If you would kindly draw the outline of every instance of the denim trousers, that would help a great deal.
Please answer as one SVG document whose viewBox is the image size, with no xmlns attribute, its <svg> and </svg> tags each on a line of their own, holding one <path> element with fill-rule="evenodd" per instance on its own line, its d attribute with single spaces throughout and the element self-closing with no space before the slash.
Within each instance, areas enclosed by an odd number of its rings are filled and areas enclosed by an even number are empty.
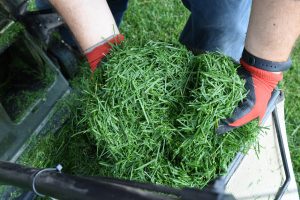
<svg viewBox="0 0 300 200">
<path fill-rule="evenodd" d="M 185 7 L 190 11 L 190 15 L 186 24 L 180 36 L 179 41 L 195 54 L 207 51 L 217 51 L 231 57 L 237 61 L 240 59 L 244 44 L 249 20 L 252 1 L 250 0 L 182 0 Z M 118 26 L 120 25 L 123 15 L 127 8 L 128 0 L 107 0 L 109 6 Z M 36 0 L 37 8 L 40 9 L 46 9 L 51 7 L 47 0 Z"/>
<path fill-rule="evenodd" d="M 196 54 L 205 51 L 217 51 L 231 57 L 237 61 L 240 59 L 244 46 L 248 26 L 252 1 L 250 0 L 182 0 L 182 1 L 186 8 L 190 10 L 191 13 L 187 22 L 180 36 L 180 42 Z"/>
</svg>

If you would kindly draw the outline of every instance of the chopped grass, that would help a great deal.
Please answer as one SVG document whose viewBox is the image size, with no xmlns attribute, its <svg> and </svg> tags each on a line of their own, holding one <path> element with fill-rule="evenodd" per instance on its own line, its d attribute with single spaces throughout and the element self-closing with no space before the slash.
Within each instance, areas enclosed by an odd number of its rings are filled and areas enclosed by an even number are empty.
<svg viewBox="0 0 300 200">
<path fill-rule="evenodd" d="M 212 131 L 218 119 L 228 115 L 237 101 L 244 95 L 240 80 L 236 76 L 234 64 L 226 58 L 216 54 L 204 55 L 195 59 L 179 45 L 177 39 L 188 16 L 188 12 L 183 7 L 180 1 L 159 1 L 131 0 L 121 30 L 125 34 L 127 42 L 120 50 L 115 50 L 106 63 L 91 81 L 87 66 L 83 66 L 83 71 L 71 85 L 78 91 L 71 102 L 72 117 L 64 127 L 57 134 L 53 134 L 31 141 L 35 145 L 23 156 L 21 161 L 29 166 L 42 167 L 54 166 L 58 163 L 62 163 L 65 172 L 84 175 L 101 175 L 127 178 L 144 181 L 148 181 L 176 186 L 191 186 L 202 187 L 210 180 L 223 173 L 230 162 L 237 152 L 243 148 L 247 150 L 255 140 L 256 130 L 254 123 L 223 137 L 217 137 Z M 299 95 L 294 91 L 299 91 L 299 44 L 293 55 L 294 66 L 286 75 L 285 79 L 286 103 L 286 123 L 292 157 L 298 184 L 300 183 L 300 162 L 299 139 L 300 135 L 298 111 L 300 107 L 297 102 Z M 163 80 L 167 80 L 166 89 L 167 93 L 163 92 Z M 225 61 L 226 70 L 221 66 Z M 150 40 L 163 42 L 149 42 Z M 127 94 L 129 88 L 131 93 Z M 133 129 L 137 130 L 136 134 Z"/>
<path fill-rule="evenodd" d="M 71 124 L 65 129 L 74 136 L 66 138 L 66 131 L 56 139 L 52 136 L 42 142 L 37 155 L 23 158 L 23 162 L 30 163 L 35 160 L 34 164 L 41 167 L 54 161 L 67 162 L 67 171 L 77 174 L 82 174 L 109 176 L 181 187 L 185 186 L 202 187 L 216 177 L 225 173 L 228 166 L 238 151 L 248 149 L 255 140 L 258 130 L 254 123 L 223 137 L 218 137 L 214 132 L 218 120 L 229 115 L 237 104 L 244 96 L 243 82 L 236 73 L 236 66 L 230 59 L 215 53 L 207 54 L 195 57 L 182 47 L 163 42 L 150 42 L 141 47 L 126 42 L 121 49 L 117 48 L 90 81 L 89 77 L 83 77 L 80 81 L 81 93 L 77 98 L 75 114 Z M 52 159 L 40 159 L 44 157 L 49 158 L 53 155 Z M 27 155 L 34 155 L 33 151 Z M 56 150 L 52 152 L 53 145 Z M 93 146 L 88 145 L 89 141 Z"/>
<path fill-rule="evenodd" d="M 150 42 L 139 48 L 132 48 L 129 44 L 114 54 L 103 67 L 104 80 L 95 80 L 96 82 L 88 85 L 89 89 L 84 91 L 87 99 L 83 99 L 87 107 L 81 123 L 86 123 L 85 133 L 92 134 L 97 142 L 97 149 L 99 158 L 102 164 L 103 175 L 126 178 L 181 187 L 186 186 L 202 187 L 217 176 L 225 172 L 228 165 L 239 150 L 247 144 L 252 143 L 257 133 L 255 126 L 251 125 L 223 138 L 217 137 L 214 131 L 219 119 L 227 117 L 240 100 L 244 97 L 243 83 L 236 73 L 236 66 L 227 58 L 218 54 L 208 54 L 194 57 L 184 49 L 164 43 Z M 99 81 L 103 83 L 102 87 L 98 85 Z"/>
</svg>

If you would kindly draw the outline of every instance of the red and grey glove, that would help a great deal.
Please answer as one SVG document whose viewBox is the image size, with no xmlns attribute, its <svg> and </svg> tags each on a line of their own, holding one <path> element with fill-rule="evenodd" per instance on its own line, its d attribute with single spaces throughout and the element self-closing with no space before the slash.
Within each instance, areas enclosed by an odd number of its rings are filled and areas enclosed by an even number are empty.
<svg viewBox="0 0 300 200">
<path fill-rule="evenodd" d="M 245 80 L 245 87 L 248 92 L 246 97 L 235 109 L 231 117 L 227 119 L 221 121 L 216 131 L 218 135 L 219 134 L 223 134 L 227 132 L 243 125 L 255 119 L 259 118 L 259 122 L 260 124 L 265 115 L 271 95 L 273 91 L 276 87 L 279 82 L 283 79 L 282 71 L 287 70 L 291 65 L 291 61 L 283 62 L 273 62 L 262 59 L 254 56 L 245 50 L 244 49 L 243 55 L 240 61 L 241 66 L 238 70 L 238 74 Z M 280 72 L 278 73 L 272 73 L 274 72 Z"/>
<path fill-rule="evenodd" d="M 124 35 L 120 34 L 118 35 L 107 41 L 106 41 L 98 46 L 87 52 L 85 54 L 89 63 L 91 71 L 94 72 L 101 61 L 110 51 L 112 47 L 112 45 L 117 45 L 121 43 L 124 39 Z"/>
</svg>

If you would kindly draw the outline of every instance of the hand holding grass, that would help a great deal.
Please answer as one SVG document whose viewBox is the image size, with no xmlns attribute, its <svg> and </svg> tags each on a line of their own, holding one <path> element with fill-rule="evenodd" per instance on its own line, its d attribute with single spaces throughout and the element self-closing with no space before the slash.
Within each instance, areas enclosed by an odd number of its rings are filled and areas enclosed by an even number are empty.
<svg viewBox="0 0 300 200">
<path fill-rule="evenodd" d="M 117 45 L 121 43 L 124 39 L 124 36 L 121 34 L 118 35 L 113 37 L 107 41 L 108 40 L 105 40 L 94 47 L 85 52 L 88 62 L 90 66 L 91 71 L 94 72 L 99 64 L 100 64 L 103 58 L 109 53 L 112 48 L 112 45 Z"/>
<path fill-rule="evenodd" d="M 121 43 L 124 39 L 123 35 L 121 35 L 108 4 L 106 0 L 89 0 L 88 3 L 83 3 L 82 0 L 75 0 L 71 1 L 63 0 L 50 0 L 50 2 L 54 7 L 61 15 L 75 37 L 80 47 L 86 56 L 88 60 L 90 68 L 93 73 L 101 61 L 109 52 L 112 47 L 111 43 L 112 44 L 117 44 Z"/>
<path fill-rule="evenodd" d="M 246 81 L 246 88 L 249 93 L 242 103 L 234 110 L 232 117 L 222 122 L 217 130 L 217 133 L 222 134 L 232 129 L 243 125 L 256 118 L 262 119 L 265 113 L 269 99 L 273 90 L 282 78 L 281 72 L 288 69 L 291 65 L 291 63 L 288 58 L 297 39 L 300 33 L 300 29 L 298 25 L 300 21 L 300 1 L 279 1 L 275 5 L 273 0 L 254 0 L 253 2 L 245 45 L 245 49 L 241 60 L 242 68 L 242 76 Z"/>
<path fill-rule="evenodd" d="M 241 60 L 241 66 L 238 72 L 241 78 L 245 80 L 245 87 L 248 92 L 246 97 L 235 109 L 231 117 L 221 122 L 217 130 L 217 134 L 222 134 L 229 131 L 233 129 L 241 126 L 255 119 L 259 118 L 259 125 L 264 117 L 267 109 L 268 103 L 271 98 L 271 94 L 276 87 L 278 82 L 282 80 L 282 72 L 278 73 L 273 73 L 269 71 L 263 70 L 249 64 L 243 60 Z"/>
</svg>

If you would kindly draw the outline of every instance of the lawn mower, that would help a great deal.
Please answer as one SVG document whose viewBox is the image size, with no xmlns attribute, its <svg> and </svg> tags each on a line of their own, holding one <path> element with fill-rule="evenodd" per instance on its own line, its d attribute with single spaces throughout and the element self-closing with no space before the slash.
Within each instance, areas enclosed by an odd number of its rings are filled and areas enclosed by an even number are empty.
<svg viewBox="0 0 300 200">
<path fill-rule="evenodd" d="M 0 0 L 0 61 L 1 67 L 0 82 L 0 182 L 4 185 L 15 186 L 3 189 L 1 199 L 11 199 L 11 192 L 16 191 L 15 187 L 24 189 L 13 199 L 34 199 L 38 196 L 47 196 L 59 199 L 133 199 L 141 200 L 176 199 L 188 200 L 201 199 L 286 199 L 298 200 L 299 196 L 295 180 L 285 131 L 284 112 L 284 96 L 281 90 L 275 90 L 269 103 L 267 115 L 263 120 L 264 126 L 269 127 L 259 137 L 260 151 L 251 150 L 246 153 L 238 153 L 228 169 L 226 175 L 219 177 L 202 190 L 190 188 L 179 189 L 158 185 L 104 177 L 93 177 L 73 176 L 62 173 L 62 167 L 39 169 L 27 167 L 15 163 L 27 147 L 29 140 L 37 135 L 49 132 L 53 133 L 61 127 L 68 117 L 69 111 L 60 105 L 60 101 L 67 100 L 68 96 L 72 91 L 68 81 L 73 78 L 78 70 L 78 49 L 62 39 L 57 30 L 65 26 L 60 16 L 52 9 L 37 11 L 28 11 L 28 2 L 20 0 Z"/>
</svg>

